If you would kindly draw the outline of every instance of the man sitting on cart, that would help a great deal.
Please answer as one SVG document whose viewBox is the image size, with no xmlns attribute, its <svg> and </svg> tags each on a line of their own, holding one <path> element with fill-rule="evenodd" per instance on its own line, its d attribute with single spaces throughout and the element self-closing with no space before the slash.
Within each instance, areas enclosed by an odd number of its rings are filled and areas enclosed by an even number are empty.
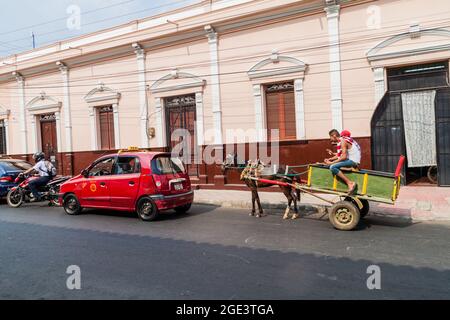
<svg viewBox="0 0 450 320">
<path fill-rule="evenodd" d="M 348 187 L 349 194 L 353 194 L 356 190 L 356 183 L 347 178 L 342 172 L 340 168 L 347 167 L 358 167 L 361 159 L 361 150 L 359 144 L 351 137 L 351 133 L 349 131 L 345 130 L 340 133 L 336 129 L 332 129 L 329 133 L 331 143 L 337 144 L 337 153 L 333 153 L 329 149 L 328 152 L 332 157 L 324 160 L 324 164 L 330 165 L 330 170 L 334 176 L 338 176 L 341 180 L 345 182 Z"/>
</svg>

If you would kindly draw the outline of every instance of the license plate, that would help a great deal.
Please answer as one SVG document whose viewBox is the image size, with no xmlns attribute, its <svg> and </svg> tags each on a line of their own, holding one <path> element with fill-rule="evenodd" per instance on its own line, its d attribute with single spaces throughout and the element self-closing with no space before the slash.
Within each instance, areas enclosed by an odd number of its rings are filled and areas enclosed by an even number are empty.
<svg viewBox="0 0 450 320">
<path fill-rule="evenodd" d="M 178 191 L 183 189 L 183 185 L 181 184 L 174 184 L 174 188 L 177 192 Z"/>
</svg>

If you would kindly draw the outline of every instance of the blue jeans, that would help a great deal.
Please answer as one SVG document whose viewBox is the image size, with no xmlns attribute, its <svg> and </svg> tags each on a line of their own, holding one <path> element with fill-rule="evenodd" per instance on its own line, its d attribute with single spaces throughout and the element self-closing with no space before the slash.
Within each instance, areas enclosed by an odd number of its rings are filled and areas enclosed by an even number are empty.
<svg viewBox="0 0 450 320">
<path fill-rule="evenodd" d="M 357 165 L 354 161 L 350 160 L 345 160 L 331 165 L 330 168 L 329 168 L 334 176 L 338 174 L 340 170 L 340 168 L 345 167 L 356 167 Z"/>
<path fill-rule="evenodd" d="M 38 191 L 38 188 L 45 185 L 51 181 L 50 177 L 46 176 L 42 176 L 38 178 L 33 180 L 29 183 L 29 187 L 35 199 L 40 199 L 40 195 Z"/>
</svg>

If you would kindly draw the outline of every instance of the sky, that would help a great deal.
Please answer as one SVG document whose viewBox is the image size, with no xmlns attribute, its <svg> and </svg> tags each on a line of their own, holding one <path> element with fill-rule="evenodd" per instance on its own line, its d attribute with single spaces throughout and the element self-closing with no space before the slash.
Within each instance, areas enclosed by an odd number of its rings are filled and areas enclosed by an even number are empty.
<svg viewBox="0 0 450 320">
<path fill-rule="evenodd" d="M 2 7 L 0 13 L 0 57 L 22 52 L 33 48 L 32 32 L 35 37 L 35 44 L 37 48 L 45 45 L 117 25 L 138 19 L 151 16 L 193 3 L 199 2 L 199 0 L 38 0 L 2 0 Z"/>
</svg>

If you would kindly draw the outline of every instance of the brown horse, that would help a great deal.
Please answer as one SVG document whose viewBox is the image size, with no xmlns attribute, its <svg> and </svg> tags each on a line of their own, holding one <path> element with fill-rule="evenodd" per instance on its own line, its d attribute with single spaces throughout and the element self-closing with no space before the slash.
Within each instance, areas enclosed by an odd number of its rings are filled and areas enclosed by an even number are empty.
<svg viewBox="0 0 450 320">
<path fill-rule="evenodd" d="M 249 216 L 253 216 L 260 217 L 263 215 L 263 211 L 258 192 L 258 188 L 272 187 L 272 184 L 263 183 L 247 178 L 250 177 L 261 178 L 285 182 L 292 182 L 292 179 L 283 175 L 286 171 L 283 166 L 278 167 L 276 171 L 271 168 L 266 167 L 259 159 L 254 162 L 249 161 L 246 165 L 239 162 L 236 155 L 228 154 L 222 166 L 222 170 L 225 174 L 226 170 L 235 169 L 241 171 L 240 179 L 249 187 L 252 193 L 252 210 Z M 293 203 L 295 212 L 292 216 L 292 219 L 296 219 L 299 215 L 298 212 L 297 201 L 300 201 L 300 190 L 294 190 L 290 187 L 280 186 L 283 193 L 287 197 L 288 203 L 282 219 L 288 219 L 292 202 Z M 255 206 L 255 202 L 258 207 L 258 213 L 256 213 Z M 294 174 L 295 172 L 289 170 L 288 174 Z"/>
</svg>

